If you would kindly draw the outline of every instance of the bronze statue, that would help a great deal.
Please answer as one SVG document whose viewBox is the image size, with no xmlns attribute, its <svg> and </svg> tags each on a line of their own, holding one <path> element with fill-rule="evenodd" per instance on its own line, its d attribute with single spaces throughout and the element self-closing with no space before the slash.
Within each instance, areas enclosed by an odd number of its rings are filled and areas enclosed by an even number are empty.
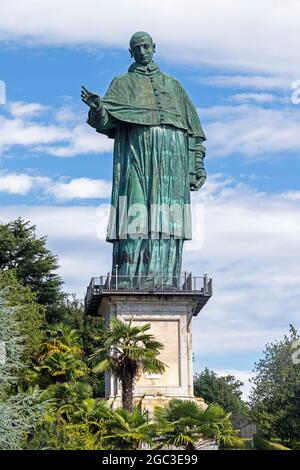
<svg viewBox="0 0 300 470">
<path fill-rule="evenodd" d="M 153 60 L 155 45 L 149 34 L 144 32 L 137 32 L 131 38 L 129 51 L 135 61 L 129 68 L 128 73 L 115 77 L 103 99 L 82 86 L 81 98 L 90 108 L 87 122 L 99 132 L 115 140 L 114 147 L 113 180 L 111 210 L 106 241 L 113 242 L 113 274 L 118 268 L 118 275 L 130 279 L 140 278 L 145 286 L 150 279 L 159 279 L 158 284 L 164 280 L 164 285 L 177 286 L 181 270 L 183 242 L 191 237 L 190 191 L 196 191 L 204 184 L 206 176 L 203 161 L 205 154 L 205 148 L 202 143 L 206 139 L 195 108 L 187 94 L 178 81 L 162 72 Z"/>
</svg>

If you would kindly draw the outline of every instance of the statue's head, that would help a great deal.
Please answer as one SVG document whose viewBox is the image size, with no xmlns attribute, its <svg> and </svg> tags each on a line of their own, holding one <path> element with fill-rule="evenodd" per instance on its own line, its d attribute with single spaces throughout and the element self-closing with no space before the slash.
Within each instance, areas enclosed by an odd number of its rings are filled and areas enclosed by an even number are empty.
<svg viewBox="0 0 300 470">
<path fill-rule="evenodd" d="M 129 51 L 132 57 L 134 57 L 135 61 L 143 65 L 146 65 L 152 61 L 153 55 L 155 52 L 155 45 L 151 37 L 148 33 L 140 31 L 142 32 L 137 32 L 131 37 L 130 42 L 130 47 Z"/>
</svg>

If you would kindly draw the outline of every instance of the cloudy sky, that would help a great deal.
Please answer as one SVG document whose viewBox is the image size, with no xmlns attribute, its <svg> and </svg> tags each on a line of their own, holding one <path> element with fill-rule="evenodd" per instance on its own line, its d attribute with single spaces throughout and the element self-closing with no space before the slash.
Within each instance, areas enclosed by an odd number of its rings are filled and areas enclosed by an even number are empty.
<svg viewBox="0 0 300 470">
<path fill-rule="evenodd" d="M 128 39 L 137 30 L 149 30 L 157 44 L 156 60 L 163 71 L 179 79 L 196 105 L 207 137 L 207 183 L 201 192 L 193 195 L 194 210 L 194 241 L 186 244 L 183 267 L 197 275 L 208 271 L 214 280 L 214 296 L 194 322 L 195 370 L 207 366 L 219 372 L 229 371 L 246 380 L 266 343 L 282 337 L 291 322 L 299 327 L 300 279 L 300 191 L 299 187 L 300 157 L 300 31 L 299 27 L 300 3 L 296 0 L 159 0 L 145 1 L 59 0 L 1 0 L 0 7 L 0 220 L 6 221 L 21 217 L 36 224 L 39 235 L 48 235 L 48 245 L 59 257 L 66 290 L 82 296 L 91 277 L 110 271 L 111 247 L 104 242 L 111 185 L 112 161 L 112 141 L 96 133 L 86 125 L 86 109 L 80 98 L 81 83 L 103 95 L 113 77 L 125 72 L 129 66 Z"/>
</svg>

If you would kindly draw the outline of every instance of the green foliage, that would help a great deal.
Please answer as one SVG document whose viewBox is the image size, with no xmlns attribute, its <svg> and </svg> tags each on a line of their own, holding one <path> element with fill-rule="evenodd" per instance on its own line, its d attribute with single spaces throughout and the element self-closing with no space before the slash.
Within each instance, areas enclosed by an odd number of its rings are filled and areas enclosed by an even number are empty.
<svg viewBox="0 0 300 470">
<path fill-rule="evenodd" d="M 264 439 L 261 437 L 256 435 L 256 436 L 253 437 L 253 440 L 255 448 L 261 450 L 282 450 L 280 451 L 287 450 L 292 450 L 278 443 L 274 442 Z"/>
<path fill-rule="evenodd" d="M 267 345 L 264 352 L 264 356 L 255 366 L 256 377 L 253 380 L 254 387 L 250 396 L 251 414 L 259 429 L 263 436 L 270 438 L 276 436 L 286 443 L 289 447 L 298 448 L 300 441 L 300 368 L 299 364 L 294 364 L 292 360 L 292 354 L 295 352 L 294 343 L 300 338 L 295 328 L 291 325 L 289 335 L 285 335 L 283 340 Z"/>
<path fill-rule="evenodd" d="M 83 423 L 76 424 L 64 422 L 52 424 L 45 421 L 37 426 L 35 432 L 33 439 L 29 442 L 28 447 L 31 450 L 100 450 L 102 449 L 101 445 L 97 442 L 97 437 L 89 431 L 89 427 Z"/>
<path fill-rule="evenodd" d="M 62 417 L 70 423 L 74 417 L 82 412 L 85 407 L 84 402 L 92 396 L 92 391 L 90 385 L 88 384 L 76 381 L 71 382 L 57 383 L 49 386 L 41 395 L 41 399 L 45 400 L 49 403 L 48 412 L 57 418 Z"/>
<path fill-rule="evenodd" d="M 56 381 L 63 382 L 85 376 L 89 370 L 87 365 L 81 358 L 83 352 L 78 331 L 62 323 L 51 325 L 45 330 L 43 339 L 40 345 L 40 351 L 37 360 L 38 364 L 34 369 L 40 373 L 39 384 L 44 387 Z"/>
<path fill-rule="evenodd" d="M 62 280 L 55 272 L 58 267 L 57 257 L 52 254 L 46 247 L 46 237 L 37 238 L 35 231 L 35 226 L 31 226 L 30 223 L 19 218 L 9 223 L 0 223 L 0 270 L 14 269 L 18 280 L 25 286 L 29 286 L 32 291 L 36 293 L 37 297 L 37 302 L 49 308 L 58 302 L 62 297 L 60 289 L 62 285 Z"/>
<path fill-rule="evenodd" d="M 91 317 L 84 315 L 83 327 L 82 332 L 82 338 L 84 353 L 84 360 L 90 365 L 89 359 L 91 356 L 99 346 L 99 341 L 97 341 L 97 336 L 99 336 L 99 332 L 105 328 L 102 318 L 98 317 Z M 88 381 L 93 388 L 93 393 L 95 397 L 105 397 L 105 376 L 104 372 L 95 374 L 93 373 L 88 376 Z"/>
<path fill-rule="evenodd" d="M 0 348 L 0 398 L 6 397 L 7 394 L 11 387 L 18 383 L 18 375 L 25 366 L 24 362 L 22 360 L 22 356 L 24 348 L 23 343 L 23 339 L 21 332 L 20 322 L 17 317 L 17 307 L 8 306 L 5 297 L 6 291 L 0 290 Z"/>
<path fill-rule="evenodd" d="M 133 386 L 134 380 L 140 372 L 162 372 L 165 366 L 157 357 L 163 345 L 155 340 L 153 336 L 147 332 L 150 328 L 150 324 L 139 326 L 132 325 L 132 319 L 127 324 L 116 318 L 115 317 L 111 322 L 110 327 L 102 330 L 99 335 L 100 347 L 92 354 L 91 358 L 97 362 L 93 370 L 96 373 L 101 373 L 106 370 L 110 371 L 121 381 L 122 387 L 122 406 L 132 411 L 133 405 Z"/>
<path fill-rule="evenodd" d="M 44 409 L 43 405 L 38 403 L 38 397 L 36 393 L 31 394 L 17 393 L 17 394 L 8 396 L 5 398 L 0 399 L 0 450 L 20 450 L 24 448 L 29 434 L 33 431 L 35 424 L 41 417 Z"/>
<path fill-rule="evenodd" d="M 44 333 L 44 337 L 40 345 L 40 351 L 39 358 L 40 360 L 54 353 L 59 352 L 65 352 L 70 354 L 77 358 L 83 355 L 83 351 L 82 347 L 80 343 L 80 336 L 79 331 L 75 329 L 66 324 L 60 322 L 52 325 L 48 326 Z"/>
<path fill-rule="evenodd" d="M 22 347 L 22 360 L 26 366 L 31 364 L 32 359 L 38 352 L 43 332 L 42 331 L 45 322 L 44 318 L 45 308 L 37 303 L 35 294 L 31 292 L 29 286 L 24 286 L 18 281 L 14 270 L 8 270 L 6 271 L 0 271 L 0 287 L 3 291 L 4 298 L 7 305 L 15 308 L 14 318 L 18 324 L 18 329 L 19 335 L 23 338 Z M 27 371 L 23 369 L 22 376 L 25 386 L 26 381 Z"/>
<path fill-rule="evenodd" d="M 157 431 L 157 444 L 161 446 L 174 446 L 183 448 L 187 450 L 193 450 L 206 445 L 208 441 L 214 440 L 219 443 L 224 443 L 231 442 L 234 432 L 230 420 L 230 414 L 226 414 L 222 408 L 216 404 L 210 404 L 207 409 L 203 410 L 194 402 L 189 400 L 178 400 L 174 399 L 165 407 L 158 407 L 155 411 L 155 423 Z"/>
<path fill-rule="evenodd" d="M 75 295 L 70 295 L 62 300 L 56 308 L 57 310 L 57 317 L 60 321 L 52 326 L 53 325 L 48 326 L 47 329 L 52 335 L 59 331 L 63 333 L 63 338 L 67 335 L 66 331 L 62 331 L 61 325 L 65 325 L 64 329 L 68 328 L 72 331 L 76 331 L 76 332 L 82 353 L 82 359 L 88 365 L 90 365 L 88 358 L 94 353 L 98 346 L 98 342 L 95 338 L 104 327 L 102 319 L 98 317 L 90 317 L 85 315 L 83 303 L 81 300 L 77 299 Z M 90 375 L 86 378 L 93 388 L 93 393 L 95 397 L 104 397 L 105 393 L 104 378 L 104 373 L 99 373 L 97 374 L 88 374 Z M 66 348 L 61 348 L 61 351 L 66 351 Z M 49 337 L 45 340 L 50 342 L 50 341 Z"/>
<path fill-rule="evenodd" d="M 121 408 L 114 411 L 110 410 L 107 415 L 105 423 L 105 432 L 102 439 L 103 444 L 106 448 L 111 449 L 134 450 L 141 448 L 142 444 L 153 444 L 153 437 L 150 435 L 153 428 L 149 421 L 149 416 L 147 412 L 142 412 L 136 407 L 131 411 Z"/>
<path fill-rule="evenodd" d="M 18 316 L 18 307 L 8 306 L 5 300 L 6 292 L 2 290 L 0 293 L 0 401 L 0 450 L 9 450 L 20 449 L 24 446 L 28 434 L 33 428 L 35 422 L 42 413 L 43 407 L 37 404 L 37 398 L 35 393 L 16 393 L 16 387 L 19 382 L 20 372 L 24 370 L 26 364 L 23 359 L 24 355 L 24 339 L 22 335 L 22 325 Z"/>
<path fill-rule="evenodd" d="M 56 322 L 61 322 L 68 325 L 72 328 L 77 330 L 82 337 L 85 334 L 86 326 L 90 322 L 90 318 L 84 315 L 84 305 L 82 300 L 78 299 L 75 294 L 70 294 L 61 298 L 57 304 L 52 308 L 56 307 L 57 313 L 56 317 Z"/>
<path fill-rule="evenodd" d="M 225 450 L 248 450 L 252 449 L 252 439 L 248 438 L 232 437 L 230 442 L 228 442 L 221 444 L 220 449 Z"/>
<path fill-rule="evenodd" d="M 207 404 L 214 403 L 219 404 L 226 412 L 230 412 L 235 418 L 247 417 L 247 405 L 242 399 L 242 393 L 241 388 L 243 384 L 240 380 L 236 380 L 234 376 L 230 375 L 219 377 L 212 371 L 206 368 L 200 373 L 194 375 L 194 390 L 195 396 L 201 396 Z"/>
<path fill-rule="evenodd" d="M 99 449 L 134 450 L 140 448 L 143 443 L 152 443 L 153 428 L 149 421 L 148 414 L 139 410 L 135 407 L 132 412 L 122 409 L 113 410 L 108 407 L 106 401 L 102 400 L 101 401 L 86 398 L 80 401 L 80 407 L 77 402 L 76 409 L 69 409 L 59 413 L 49 404 L 49 411 L 44 422 L 40 424 L 34 437 L 30 443 L 30 449 L 96 450 Z"/>
<path fill-rule="evenodd" d="M 43 361 L 40 367 L 40 371 L 48 373 L 52 377 L 56 377 L 63 381 L 68 380 L 73 380 L 77 378 L 81 377 L 87 374 L 88 368 L 84 362 L 78 359 L 71 354 L 64 352 L 54 352 L 48 356 Z"/>
</svg>

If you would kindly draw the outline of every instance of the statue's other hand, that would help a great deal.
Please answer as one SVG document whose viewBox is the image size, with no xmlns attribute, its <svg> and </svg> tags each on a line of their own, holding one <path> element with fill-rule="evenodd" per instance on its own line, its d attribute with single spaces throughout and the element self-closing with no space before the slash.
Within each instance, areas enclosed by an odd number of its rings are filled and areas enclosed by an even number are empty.
<svg viewBox="0 0 300 470">
<path fill-rule="evenodd" d="M 83 86 L 82 85 L 81 95 L 82 101 L 87 105 L 93 110 L 98 110 L 102 105 L 100 96 L 95 93 L 93 93 L 88 90 Z"/>
<path fill-rule="evenodd" d="M 190 190 L 193 191 L 197 191 L 204 185 L 206 178 L 205 176 L 202 176 L 198 179 L 197 179 L 196 183 L 191 185 L 190 186 Z"/>
</svg>

